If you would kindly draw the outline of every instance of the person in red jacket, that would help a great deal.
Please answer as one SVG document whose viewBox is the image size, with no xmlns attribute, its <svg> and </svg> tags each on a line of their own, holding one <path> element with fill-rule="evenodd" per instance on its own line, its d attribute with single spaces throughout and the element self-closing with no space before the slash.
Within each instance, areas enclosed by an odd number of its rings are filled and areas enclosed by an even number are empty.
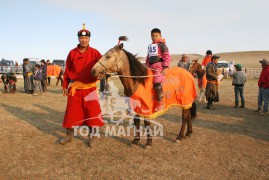
<svg viewBox="0 0 269 180">
<path fill-rule="evenodd" d="M 202 62 L 202 69 L 206 69 L 206 65 L 207 66 L 209 62 L 211 62 L 212 55 L 212 51 L 211 50 L 207 50 L 206 52 L 206 56 L 204 58 Z"/>
<path fill-rule="evenodd" d="M 262 66 L 262 68 L 263 68 L 259 78 L 258 84 L 259 88 L 258 101 L 258 108 L 257 112 L 261 112 L 263 114 L 268 114 L 269 95 L 269 61 L 265 59 L 264 59 L 258 62 L 260 62 Z M 263 108 L 262 110 L 262 102 L 264 103 Z"/>
<path fill-rule="evenodd" d="M 146 60 L 146 66 L 152 69 L 153 69 L 153 73 L 155 76 L 153 80 L 154 86 L 154 90 L 156 94 L 156 98 L 158 103 L 154 110 L 156 112 L 160 111 L 162 110 L 164 106 L 163 97 L 163 92 L 161 83 L 162 83 L 165 77 L 165 70 L 170 67 L 171 57 L 168 48 L 165 41 L 162 37 L 160 29 L 156 28 L 153 28 L 151 32 L 151 36 L 152 42 L 148 47 L 148 54 Z"/>
<path fill-rule="evenodd" d="M 79 43 L 76 48 L 72 49 L 69 53 L 66 62 L 66 68 L 64 74 L 64 78 L 62 90 L 63 95 L 68 96 L 66 110 L 62 126 L 66 128 L 66 132 L 67 136 L 60 141 L 61 144 L 65 144 L 72 141 L 75 127 L 84 125 L 88 126 L 90 131 L 89 138 L 89 146 L 92 146 L 93 141 L 92 136 L 92 127 L 96 127 L 103 126 L 104 123 L 101 116 L 101 110 L 99 102 L 96 91 L 96 83 L 97 79 L 91 75 L 91 69 L 95 64 L 102 56 L 99 51 L 89 46 L 90 39 L 91 33 L 85 28 L 85 24 L 83 24 L 83 29 L 78 32 L 78 37 Z"/>
</svg>

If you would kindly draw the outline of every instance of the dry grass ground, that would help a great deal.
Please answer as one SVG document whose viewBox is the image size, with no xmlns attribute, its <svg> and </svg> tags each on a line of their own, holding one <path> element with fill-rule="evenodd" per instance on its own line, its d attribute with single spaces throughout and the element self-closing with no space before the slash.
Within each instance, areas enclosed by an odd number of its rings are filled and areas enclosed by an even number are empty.
<svg viewBox="0 0 269 180">
<path fill-rule="evenodd" d="M 65 130 L 61 127 L 66 105 L 66 97 L 61 96 L 61 89 L 55 86 L 54 80 L 47 93 L 37 97 L 23 93 L 22 80 L 18 81 L 18 90 L 16 94 L 0 94 L 0 140 L 1 144 L 0 153 L 0 179 L 97 179 L 102 178 L 113 179 L 139 179 L 143 178 L 156 179 L 264 179 L 268 179 L 269 165 L 269 117 L 255 112 L 257 101 L 257 80 L 248 81 L 245 88 L 246 104 L 246 109 L 233 109 L 234 99 L 233 90 L 230 79 L 225 79 L 220 88 L 220 102 L 216 104 L 217 110 L 209 111 L 204 108 L 206 104 L 198 103 L 198 112 L 199 118 L 194 123 L 194 132 L 191 138 L 185 139 L 179 144 L 174 142 L 179 130 L 181 122 L 181 110 L 177 108 L 170 109 L 166 114 L 155 119 L 164 126 L 164 138 L 154 140 L 152 149 L 144 149 L 145 139 L 138 147 L 133 147 L 129 144 L 132 137 L 101 137 L 94 148 L 87 148 L 87 139 L 83 137 L 76 138 L 74 142 L 64 146 L 59 144 L 59 139 L 65 136 Z M 115 77 L 115 83 L 120 84 Z"/>
</svg>

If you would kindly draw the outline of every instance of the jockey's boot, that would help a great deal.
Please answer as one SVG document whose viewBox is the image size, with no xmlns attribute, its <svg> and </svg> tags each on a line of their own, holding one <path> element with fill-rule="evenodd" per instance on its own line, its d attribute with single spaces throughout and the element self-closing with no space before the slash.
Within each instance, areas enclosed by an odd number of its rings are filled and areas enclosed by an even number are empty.
<svg viewBox="0 0 269 180">
<path fill-rule="evenodd" d="M 64 145 L 69 142 L 72 142 L 74 133 L 74 129 L 72 128 L 67 128 L 66 130 L 66 134 L 67 136 L 62 139 L 61 138 L 60 144 Z"/>
<path fill-rule="evenodd" d="M 162 101 L 158 102 L 157 103 L 157 104 L 154 110 L 156 112 L 161 111 L 164 107 L 164 102 Z"/>
<path fill-rule="evenodd" d="M 235 101 L 235 105 L 234 108 L 238 108 L 239 102 L 237 101 Z"/>
<path fill-rule="evenodd" d="M 154 111 L 157 112 L 162 110 L 164 106 L 164 103 L 162 99 L 163 99 L 163 92 L 162 88 L 161 83 L 154 83 L 154 89 L 156 94 L 156 98 L 158 102 L 156 107 L 155 107 Z"/>
<path fill-rule="evenodd" d="M 241 101 L 241 105 L 240 108 L 245 108 L 245 101 Z"/>
</svg>

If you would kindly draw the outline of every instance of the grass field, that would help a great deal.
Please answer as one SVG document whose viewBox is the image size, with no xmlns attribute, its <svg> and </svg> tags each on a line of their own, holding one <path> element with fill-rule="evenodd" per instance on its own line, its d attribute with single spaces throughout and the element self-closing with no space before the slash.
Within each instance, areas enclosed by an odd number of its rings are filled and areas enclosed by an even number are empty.
<svg viewBox="0 0 269 180">
<path fill-rule="evenodd" d="M 0 94 L 0 140 L 1 144 L 0 153 L 0 179 L 97 179 L 101 178 L 114 179 L 139 179 L 143 178 L 152 179 L 249 179 L 268 179 L 269 165 L 269 116 L 262 115 L 253 111 L 257 108 L 257 80 L 249 80 L 245 86 L 246 109 L 234 109 L 234 94 L 230 79 L 225 79 L 220 87 L 220 102 L 216 104 L 216 110 L 211 111 L 205 110 L 205 104 L 197 102 L 199 118 L 194 121 L 194 132 L 191 138 L 184 139 L 179 143 L 174 143 L 179 130 L 181 123 L 181 109 L 175 108 L 170 109 L 165 115 L 160 116 L 155 120 L 164 126 L 164 138 L 153 140 L 153 145 L 151 149 L 144 149 L 145 139 L 136 147 L 131 146 L 130 142 L 133 137 L 101 137 L 94 148 L 87 147 L 87 139 L 83 137 L 78 137 L 71 143 L 64 146 L 59 144 L 59 139 L 65 136 L 65 130 L 61 127 L 66 105 L 66 97 L 61 95 L 61 88 L 54 85 L 56 80 L 52 80 L 52 85 L 48 87 L 48 92 L 40 96 L 33 96 L 24 93 L 21 78 L 18 83 L 18 89 L 16 94 Z M 116 77 L 111 79 L 122 94 L 122 87 Z"/>
</svg>

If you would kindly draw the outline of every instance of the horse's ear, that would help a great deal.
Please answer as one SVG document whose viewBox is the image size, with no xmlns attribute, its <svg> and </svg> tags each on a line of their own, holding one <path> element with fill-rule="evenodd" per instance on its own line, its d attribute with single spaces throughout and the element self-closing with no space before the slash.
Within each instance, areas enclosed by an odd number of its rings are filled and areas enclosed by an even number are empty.
<svg viewBox="0 0 269 180">
<path fill-rule="evenodd" d="M 119 44 L 117 47 L 117 51 L 118 51 L 122 50 L 124 46 L 123 43 Z"/>
</svg>

